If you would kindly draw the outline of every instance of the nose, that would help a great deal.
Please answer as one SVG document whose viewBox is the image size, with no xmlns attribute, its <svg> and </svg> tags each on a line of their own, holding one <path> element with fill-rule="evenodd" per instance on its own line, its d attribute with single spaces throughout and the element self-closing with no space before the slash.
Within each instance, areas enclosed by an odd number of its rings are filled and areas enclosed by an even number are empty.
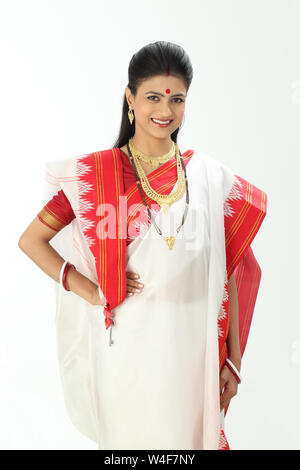
<svg viewBox="0 0 300 470">
<path fill-rule="evenodd" d="M 159 114 L 161 119 L 168 120 L 168 119 L 172 119 L 172 112 L 170 108 L 169 104 L 167 101 L 164 103 L 162 103 Z"/>
</svg>

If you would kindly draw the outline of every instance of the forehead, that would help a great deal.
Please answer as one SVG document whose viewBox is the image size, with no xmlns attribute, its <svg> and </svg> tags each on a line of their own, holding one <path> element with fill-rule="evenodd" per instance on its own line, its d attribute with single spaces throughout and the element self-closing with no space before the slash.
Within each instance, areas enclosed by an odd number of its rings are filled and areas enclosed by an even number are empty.
<svg viewBox="0 0 300 470">
<path fill-rule="evenodd" d="M 140 92 L 144 93 L 151 90 L 164 93 L 166 89 L 170 89 L 171 93 L 186 92 L 186 88 L 185 84 L 183 80 L 177 77 L 170 75 L 169 76 L 165 75 L 158 75 L 153 77 L 145 79 L 141 84 L 139 88 Z"/>
</svg>

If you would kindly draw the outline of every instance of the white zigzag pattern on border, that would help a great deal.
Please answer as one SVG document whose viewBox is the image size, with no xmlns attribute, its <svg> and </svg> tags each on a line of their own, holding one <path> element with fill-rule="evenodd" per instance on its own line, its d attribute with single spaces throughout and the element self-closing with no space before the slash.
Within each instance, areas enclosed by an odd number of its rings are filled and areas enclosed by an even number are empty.
<svg viewBox="0 0 300 470">
<path fill-rule="evenodd" d="M 93 189 L 93 185 L 89 183 L 79 180 L 78 181 L 78 190 L 80 197 L 86 193 L 87 192 L 91 191 Z"/>
<path fill-rule="evenodd" d="M 137 220 L 133 220 L 131 223 L 136 230 L 137 235 L 129 235 L 128 238 L 132 240 L 145 233 L 146 233 L 149 228 L 150 222 L 148 212 L 145 206 L 141 209 L 141 213 L 143 209 L 144 216 L 145 216 L 147 220 L 147 222 L 142 222 Z M 151 208 L 149 208 L 151 213 L 155 216 L 159 211 L 159 209 Z"/>
<path fill-rule="evenodd" d="M 86 236 L 85 237 L 85 238 L 89 246 L 91 246 L 95 244 L 95 240 L 90 237 Z M 94 258 L 96 262 L 96 258 L 94 256 Z"/>
<path fill-rule="evenodd" d="M 218 324 L 218 337 L 223 337 L 224 335 L 224 331 Z"/>
<path fill-rule="evenodd" d="M 243 186 L 239 180 L 234 174 L 234 181 L 230 191 L 227 198 L 224 203 L 224 217 L 232 217 L 235 212 L 231 206 L 230 201 L 236 200 L 242 198 L 242 194 L 240 190 Z M 225 319 L 227 315 L 226 308 L 225 310 L 224 303 L 228 300 L 229 296 L 228 284 L 228 280 L 227 278 L 224 284 L 223 295 L 222 301 L 220 309 L 218 313 L 217 325 L 218 333 L 218 337 L 224 337 L 224 331 L 220 325 L 221 320 Z"/>
<path fill-rule="evenodd" d="M 79 198 L 78 207 L 78 214 L 81 215 L 95 207 L 94 204 L 83 198 L 83 195 L 94 189 L 93 188 L 93 185 L 81 179 L 82 176 L 92 171 L 92 166 L 79 160 L 90 154 L 85 154 L 77 158 L 76 163 L 76 176 L 78 183 L 78 200 Z M 85 238 L 89 246 L 90 247 L 95 244 L 95 239 L 87 236 L 85 232 L 91 228 L 94 227 L 95 223 L 94 221 L 85 217 L 79 217 L 80 225 Z M 94 260 L 96 264 L 96 259 L 94 256 Z"/>
<path fill-rule="evenodd" d="M 95 222 L 89 219 L 82 217 L 81 218 L 81 227 L 83 232 L 84 232 L 94 227 L 95 223 Z"/>
<path fill-rule="evenodd" d="M 227 301 L 229 297 L 229 286 L 227 278 L 224 284 L 224 288 L 222 302 L 223 303 Z"/>
<path fill-rule="evenodd" d="M 234 213 L 233 209 L 230 203 L 230 201 L 236 200 L 242 198 L 242 194 L 240 190 L 243 186 L 236 176 L 234 176 L 234 181 L 228 196 L 225 202 L 224 203 L 224 213 L 225 217 L 232 217 Z"/>
<path fill-rule="evenodd" d="M 81 176 L 92 171 L 92 167 L 89 165 L 85 163 L 77 161 L 77 175 L 80 176 Z"/>
<path fill-rule="evenodd" d="M 219 439 L 219 445 L 218 443 L 219 450 L 226 449 L 227 447 L 227 441 L 225 436 L 222 431 L 222 427 L 220 432 Z"/>
<path fill-rule="evenodd" d="M 222 319 L 226 318 L 227 314 L 225 308 L 223 304 L 227 301 L 229 297 L 228 284 L 228 280 L 226 280 L 224 284 L 223 296 L 221 305 L 220 309 L 218 313 L 218 335 L 219 337 L 223 336 L 224 332 L 222 328 L 220 327 L 219 323 Z"/>
<path fill-rule="evenodd" d="M 240 191 L 243 187 L 242 183 L 238 179 L 234 174 L 234 179 L 233 184 L 223 206 L 224 208 L 224 217 L 232 217 L 235 212 L 231 206 L 230 201 L 241 199 L 243 197 L 241 191 Z M 221 306 L 218 315 L 218 319 L 217 323 L 218 327 L 218 336 L 221 337 L 224 335 L 224 332 L 220 326 L 219 323 L 222 319 L 226 318 L 226 311 L 223 304 L 228 300 L 229 296 L 228 283 L 228 279 L 224 284 L 223 297 Z"/>
<path fill-rule="evenodd" d="M 226 311 L 223 305 L 222 305 L 219 311 L 218 316 L 218 321 L 225 319 L 227 315 Z"/>
<path fill-rule="evenodd" d="M 94 204 L 82 198 L 82 199 L 79 200 L 78 208 L 78 212 L 82 214 L 94 208 Z"/>
</svg>

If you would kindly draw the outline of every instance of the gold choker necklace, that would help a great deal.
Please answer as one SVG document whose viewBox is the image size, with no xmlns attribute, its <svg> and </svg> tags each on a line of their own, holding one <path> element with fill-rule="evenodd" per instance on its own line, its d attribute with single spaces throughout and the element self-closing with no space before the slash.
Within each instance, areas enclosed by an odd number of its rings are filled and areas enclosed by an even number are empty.
<svg viewBox="0 0 300 470">
<path fill-rule="evenodd" d="M 183 196 L 186 189 L 184 172 L 181 163 L 180 155 L 178 146 L 173 142 L 176 152 L 177 179 L 178 182 L 177 187 L 171 194 L 163 194 L 159 193 L 152 188 L 149 182 L 148 178 L 143 169 L 132 147 L 132 142 L 130 138 L 128 144 L 131 151 L 132 157 L 135 164 L 136 170 L 142 186 L 145 192 L 149 198 L 155 200 L 162 208 L 164 213 L 167 214 L 170 205 L 172 205 L 175 201 L 179 200 Z"/>
<path fill-rule="evenodd" d="M 172 140 L 171 148 L 167 153 L 157 157 L 150 156 L 138 150 L 137 150 L 132 141 L 132 139 L 130 139 L 130 144 L 132 151 L 136 158 L 145 162 L 146 163 L 150 164 L 154 169 L 158 168 L 159 165 L 164 163 L 166 162 L 175 156 L 175 144 Z"/>
<path fill-rule="evenodd" d="M 138 159 L 132 154 L 131 139 L 128 140 L 127 147 L 131 164 L 134 171 L 137 184 L 148 213 L 149 219 L 151 222 L 151 213 L 142 191 L 141 186 L 142 186 L 147 196 L 155 200 L 162 206 L 163 210 L 168 208 L 172 203 L 179 199 L 183 194 L 185 190 L 186 194 L 186 197 L 184 213 L 180 224 L 176 230 L 176 234 L 168 237 L 163 236 L 161 229 L 159 228 L 154 219 L 152 221 L 158 233 L 164 239 L 170 251 L 172 250 L 176 237 L 185 221 L 189 204 L 189 197 L 188 182 L 186 172 L 186 168 L 180 151 L 178 145 L 174 143 L 176 152 L 177 174 L 177 178 L 178 187 L 180 187 L 178 192 L 178 188 L 170 195 L 162 195 L 153 190 L 148 181 L 148 179 L 143 170 Z"/>
</svg>

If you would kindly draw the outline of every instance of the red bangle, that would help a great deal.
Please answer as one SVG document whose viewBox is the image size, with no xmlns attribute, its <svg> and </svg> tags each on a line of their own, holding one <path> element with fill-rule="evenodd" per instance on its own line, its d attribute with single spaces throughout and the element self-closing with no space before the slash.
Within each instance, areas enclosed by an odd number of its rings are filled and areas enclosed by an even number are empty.
<svg viewBox="0 0 300 470">
<path fill-rule="evenodd" d="M 235 377 L 239 385 L 241 382 L 241 380 L 240 379 L 234 370 L 228 362 L 226 360 L 225 365 L 228 367 Z"/>
<path fill-rule="evenodd" d="M 70 291 L 71 290 L 67 288 L 66 283 L 66 276 L 68 271 L 70 267 L 72 267 L 76 269 L 74 265 L 69 263 L 70 262 L 68 262 L 65 267 L 63 275 L 62 283 L 64 288 L 66 291 Z"/>
</svg>

